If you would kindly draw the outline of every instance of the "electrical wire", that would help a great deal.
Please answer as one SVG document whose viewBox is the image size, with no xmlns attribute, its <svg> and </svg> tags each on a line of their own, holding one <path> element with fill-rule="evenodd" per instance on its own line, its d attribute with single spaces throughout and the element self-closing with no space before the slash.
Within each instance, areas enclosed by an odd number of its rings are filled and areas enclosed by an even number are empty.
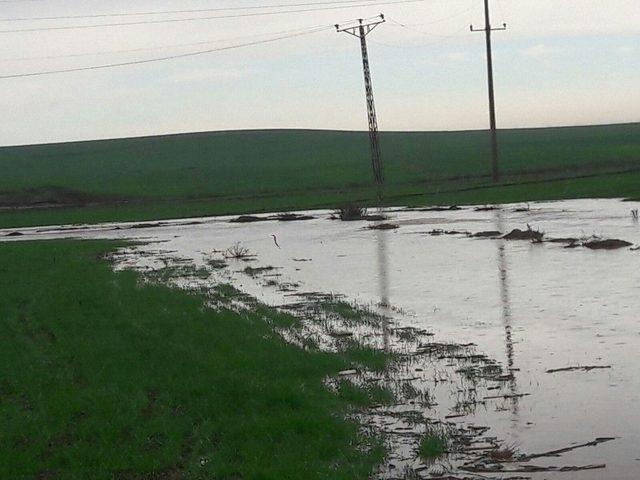
<svg viewBox="0 0 640 480">
<path fill-rule="evenodd" d="M 404 45 L 384 43 L 376 40 L 368 40 L 372 43 L 391 48 L 401 49 L 412 48 L 423 48 L 430 47 L 444 43 L 461 37 L 462 32 L 467 31 L 469 27 L 465 26 L 450 35 L 442 35 L 430 34 L 424 33 L 424 35 L 432 35 L 436 36 L 440 38 L 431 42 L 409 45 Z"/>
<path fill-rule="evenodd" d="M 110 23 L 86 25 L 46 27 L 19 29 L 0 30 L 1 33 L 38 32 L 42 31 L 71 30 L 141 25 L 172 23 L 209 20 L 218 19 L 227 19 L 253 17 L 283 15 L 281 14 L 303 13 L 344 9 L 377 6 L 416 3 L 421 3 L 429 0 L 397 0 L 393 1 L 376 1 L 351 5 L 303 9 L 285 10 L 273 12 L 259 12 L 240 14 L 225 15 L 202 17 L 192 17 L 176 19 L 152 20 L 144 20 L 132 22 Z"/>
<path fill-rule="evenodd" d="M 64 69 L 25 73 L 20 74 L 0 75 L 0 80 L 7 79 L 30 77 L 66 73 L 105 69 L 127 66 L 145 64 L 172 60 L 197 56 L 211 53 L 257 45 L 269 43 L 291 38 L 318 33 L 324 31 L 335 28 L 331 25 L 293 34 L 285 35 L 269 39 L 255 41 L 211 49 L 197 51 L 155 58 L 124 62 L 106 64 Z"/>
<path fill-rule="evenodd" d="M 261 10 L 275 8 L 287 8 L 312 6 L 349 4 L 374 2 L 378 0 L 335 0 L 329 1 L 265 5 L 259 6 L 231 7 L 225 7 L 198 9 L 174 10 L 157 11 L 135 12 L 80 15 L 53 16 L 47 17 L 20 17 L 0 19 L 0 22 L 13 22 L 34 21 L 55 20 L 78 19 L 101 18 L 138 16 L 179 14 L 212 12 L 231 11 L 254 10 Z M 38 0 L 28 0 L 32 2 Z"/>
<path fill-rule="evenodd" d="M 115 50 L 108 50 L 70 54 L 50 55 L 27 57 L 1 58 L 0 62 L 4 63 L 11 62 L 19 62 L 41 60 L 47 60 L 84 57 L 132 53 L 193 47 L 244 39 L 287 34 L 311 30 L 317 28 L 326 27 L 326 25 L 316 25 L 309 27 L 273 32 L 251 35 L 246 35 L 221 39 L 216 39 L 194 42 L 178 44 L 162 45 L 157 46 Z"/>
<path fill-rule="evenodd" d="M 387 16 L 386 15 L 386 19 L 398 26 L 405 28 L 412 29 L 411 27 L 416 26 L 426 26 L 444 22 L 461 16 L 465 15 L 472 10 L 472 6 L 461 11 L 451 15 L 434 20 L 428 22 L 418 23 L 413 23 L 411 24 L 400 22 Z M 421 33 L 419 30 L 413 29 L 414 30 Z"/>
</svg>

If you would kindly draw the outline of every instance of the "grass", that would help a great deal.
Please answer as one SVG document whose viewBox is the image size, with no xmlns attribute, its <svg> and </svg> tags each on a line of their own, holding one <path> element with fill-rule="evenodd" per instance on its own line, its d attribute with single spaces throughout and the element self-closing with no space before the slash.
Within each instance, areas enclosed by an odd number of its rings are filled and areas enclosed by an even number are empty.
<svg viewBox="0 0 640 480">
<path fill-rule="evenodd" d="M 113 272 L 101 257 L 115 245 L 104 242 L 49 241 L 0 244 L 0 412 L 0 478 L 113 479 L 211 479 L 343 479 L 366 478 L 383 456 L 378 443 L 359 434 L 358 426 L 343 419 L 346 414 L 367 401 L 379 401 L 385 392 L 346 391 L 337 396 L 323 387 L 323 379 L 351 366 L 351 360 L 340 354 L 303 351 L 283 342 L 267 325 L 271 322 L 283 324 L 282 314 L 265 308 L 240 314 L 225 310 L 214 312 L 204 307 L 204 296 L 141 282 L 135 272 Z M 232 298 L 236 293 L 224 286 L 215 297 Z"/>
<path fill-rule="evenodd" d="M 376 191 L 372 187 L 366 132 L 282 130 L 221 132 L 4 148 L 0 149 L 0 205 L 58 206 L 0 213 L 0 226 L 11 227 L 31 225 L 175 218 L 192 216 L 286 211 L 309 208 L 333 208 L 351 202 L 375 205 Z M 640 123 L 588 127 L 506 130 L 500 132 L 502 183 L 495 187 L 490 181 L 488 142 L 486 132 L 384 132 L 381 139 L 386 175 L 386 201 L 390 204 L 450 204 L 504 202 L 585 197 L 640 196 Z"/>
<path fill-rule="evenodd" d="M 447 440 L 445 436 L 439 435 L 429 434 L 422 439 L 419 448 L 419 454 L 422 459 L 426 461 L 432 460 L 443 455 L 447 452 Z"/>
</svg>

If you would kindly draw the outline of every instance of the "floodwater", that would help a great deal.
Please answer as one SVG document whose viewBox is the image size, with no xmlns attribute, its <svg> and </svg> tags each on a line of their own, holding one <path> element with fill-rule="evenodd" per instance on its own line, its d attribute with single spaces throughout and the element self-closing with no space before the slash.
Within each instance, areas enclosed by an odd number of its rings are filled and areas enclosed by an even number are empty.
<svg viewBox="0 0 640 480">
<path fill-rule="evenodd" d="M 429 418 L 442 420 L 450 428 L 474 428 L 483 436 L 531 455 L 607 438 L 613 440 L 551 456 L 501 464 L 502 475 L 493 471 L 486 460 L 470 461 L 471 453 L 454 458 L 449 469 L 467 466 L 488 467 L 482 478 L 523 478 L 640 479 L 640 290 L 638 286 L 640 255 L 632 246 L 610 251 L 566 247 L 566 243 L 512 241 L 496 238 L 474 238 L 464 235 L 432 235 L 433 230 L 477 232 L 496 230 L 506 234 L 515 228 L 542 230 L 547 238 L 586 238 L 595 235 L 607 239 L 621 239 L 640 246 L 640 226 L 630 213 L 639 204 L 617 200 L 575 200 L 531 204 L 529 211 L 521 205 L 505 205 L 493 210 L 477 211 L 471 207 L 448 211 L 390 210 L 388 222 L 398 225 L 397 230 L 369 230 L 367 221 L 345 222 L 330 219 L 331 211 L 304 212 L 316 218 L 308 221 L 232 223 L 225 217 L 145 224 L 147 228 L 132 228 L 134 224 L 18 229 L 22 236 L 5 236 L 16 230 L 0 231 L 2 240 L 13 241 L 63 237 L 132 239 L 151 242 L 115 258 L 118 268 L 154 267 L 164 257 L 187 259 L 201 267 L 239 241 L 255 255 L 254 261 L 227 260 L 228 268 L 213 272 L 207 282 L 228 282 L 266 304 L 280 306 L 300 302 L 299 292 L 335 293 L 390 317 L 375 343 L 381 348 L 394 348 L 388 334 L 411 326 L 435 343 L 472 344 L 473 353 L 500 367 L 500 378 L 466 378 L 453 354 L 407 362 L 395 373 L 429 395 L 429 402 L 410 402 Z M 381 477 L 402 478 L 397 469 L 415 467 L 426 475 L 428 469 L 415 459 L 415 443 L 398 444 L 394 464 L 384 466 Z M 606 468 L 563 472 L 517 473 L 521 465 L 559 468 L 593 466 Z M 277 266 L 276 270 L 252 277 L 242 271 L 247 267 Z M 551 371 L 570 367 L 606 367 L 589 370 Z"/>
</svg>

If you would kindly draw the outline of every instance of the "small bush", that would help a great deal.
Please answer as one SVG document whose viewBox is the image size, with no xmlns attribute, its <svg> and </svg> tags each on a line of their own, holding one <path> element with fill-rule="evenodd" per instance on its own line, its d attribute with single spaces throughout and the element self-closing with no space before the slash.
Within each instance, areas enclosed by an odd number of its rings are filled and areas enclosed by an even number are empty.
<svg viewBox="0 0 640 480">
<path fill-rule="evenodd" d="M 239 242 L 234 245 L 226 250 L 224 255 L 226 258 L 241 259 L 251 256 L 249 249 L 245 247 Z"/>
</svg>

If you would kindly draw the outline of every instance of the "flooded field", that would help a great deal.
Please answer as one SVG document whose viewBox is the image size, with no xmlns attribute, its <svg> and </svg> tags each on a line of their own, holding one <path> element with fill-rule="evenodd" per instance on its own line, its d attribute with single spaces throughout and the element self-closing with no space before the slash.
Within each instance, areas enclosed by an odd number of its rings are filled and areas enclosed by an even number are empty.
<svg viewBox="0 0 640 480">
<path fill-rule="evenodd" d="M 386 212 L 386 220 L 339 221 L 328 211 L 301 212 L 300 216 L 262 216 L 258 218 L 212 218 L 89 227 L 49 227 L 0 231 L 0 240 L 13 241 L 53 238 L 107 238 L 136 240 L 142 242 L 113 256 L 116 267 L 152 272 L 170 266 L 185 267 L 183 285 L 203 287 L 226 282 L 260 302 L 279 307 L 308 320 L 300 330 L 279 332 L 290 342 L 329 349 L 339 348 L 340 342 L 352 341 L 394 353 L 395 361 L 385 372 L 347 371 L 341 376 L 359 385 L 380 385 L 395 392 L 397 404 L 380 406 L 362 414 L 364 424 L 386 435 L 391 455 L 378 474 L 383 478 L 532 478 L 637 479 L 640 475 L 640 381 L 637 362 L 640 350 L 640 292 L 637 282 L 640 263 L 640 227 L 636 213 L 637 203 L 614 200 L 578 200 L 480 208 L 440 209 L 394 209 Z M 448 457 L 425 464 L 417 454 L 421 434 L 436 432 L 453 439 Z M 358 305 L 359 315 L 342 311 L 345 305 Z"/>
</svg>

